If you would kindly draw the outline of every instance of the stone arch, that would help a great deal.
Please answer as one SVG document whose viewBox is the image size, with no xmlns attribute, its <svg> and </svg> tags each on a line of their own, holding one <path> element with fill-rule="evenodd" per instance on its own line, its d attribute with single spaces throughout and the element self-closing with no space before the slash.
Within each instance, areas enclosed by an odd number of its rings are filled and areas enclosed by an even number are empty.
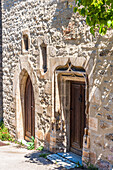
<svg viewBox="0 0 113 170">
<path fill-rule="evenodd" d="M 18 140 L 24 140 L 24 132 L 25 116 L 24 118 L 25 113 L 23 112 L 25 112 L 24 105 L 24 98 L 26 82 L 28 76 L 28 74 L 30 78 L 32 83 L 34 93 L 35 107 L 36 109 L 36 103 L 37 103 L 35 99 L 36 99 L 38 95 L 37 86 L 37 80 L 34 72 L 33 71 L 33 70 L 29 63 L 26 63 L 26 68 L 24 64 L 21 65 L 21 69 L 20 66 L 18 66 L 15 72 L 13 86 L 13 95 L 15 99 L 15 108 L 16 114 L 15 112 L 16 116 L 16 135 Z M 37 127 L 37 123 L 36 110 L 35 111 L 35 127 Z"/>
<path fill-rule="evenodd" d="M 23 69 L 19 76 L 18 89 L 16 90 L 18 90 L 16 94 L 16 122 L 17 138 L 20 139 L 24 139 L 24 127 L 25 129 L 24 125 L 25 119 L 24 113 L 25 115 L 24 110 L 24 100 L 25 88 L 26 82 L 28 75 L 27 71 L 24 69 Z"/>
<path fill-rule="evenodd" d="M 89 126 L 89 116 L 88 112 L 89 106 L 89 94 L 88 96 L 89 87 L 88 76 L 84 68 L 84 61 L 82 62 L 83 64 L 80 64 L 80 65 L 77 63 L 74 65 L 70 59 L 68 59 L 66 64 L 64 65 L 57 65 L 57 66 L 54 71 L 54 78 L 52 82 L 53 84 L 54 82 L 54 97 L 51 98 L 54 98 L 53 104 L 54 106 L 54 110 L 52 113 L 52 121 L 53 119 L 52 127 L 56 132 L 56 136 L 60 136 L 57 133 L 57 129 L 56 125 L 58 125 L 57 118 L 57 117 L 59 114 L 63 116 L 60 117 L 62 117 L 60 123 L 61 131 L 63 126 L 66 126 L 67 120 L 65 120 L 66 116 L 70 114 L 70 108 L 69 99 L 65 96 L 67 96 L 66 92 L 67 90 L 67 93 L 71 93 L 65 88 L 69 88 L 70 84 L 70 82 L 68 81 L 74 80 L 72 81 L 77 81 L 77 79 L 78 79 L 85 82 L 86 86 L 85 91 L 86 92 L 85 99 L 86 103 L 85 101 L 86 109 L 85 108 L 86 119 L 86 127 L 88 130 Z M 69 149 L 69 129 L 70 128 L 66 129 L 66 136 L 64 137 L 64 141 L 66 141 L 61 143 L 65 143 L 63 151 L 68 151 Z M 63 88 L 58 91 L 59 87 L 57 86 L 60 86 Z M 66 104 L 66 103 L 68 99 L 68 104 Z M 68 127 L 63 127 L 66 128 Z M 62 120 L 63 118 L 63 122 Z M 53 126 L 54 124 L 54 128 Z M 88 135 L 87 133 L 86 135 Z M 60 82 L 60 85 L 59 84 Z M 60 91 L 62 92 L 59 92 Z"/>
</svg>

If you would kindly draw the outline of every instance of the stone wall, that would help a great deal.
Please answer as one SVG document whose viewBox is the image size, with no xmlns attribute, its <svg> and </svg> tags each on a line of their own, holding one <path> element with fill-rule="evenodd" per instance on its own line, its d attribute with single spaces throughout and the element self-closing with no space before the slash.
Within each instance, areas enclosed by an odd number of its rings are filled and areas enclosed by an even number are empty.
<svg viewBox="0 0 113 170">
<path fill-rule="evenodd" d="M 84 68 L 88 76 L 87 89 L 88 87 L 87 110 L 88 125 L 87 123 L 88 132 L 86 134 L 87 142 L 90 137 L 90 143 L 86 146 L 84 142 L 83 160 L 87 159 L 87 160 L 97 164 L 101 167 L 106 166 L 110 167 L 113 162 L 113 106 L 113 89 L 112 85 L 113 77 L 113 50 L 112 46 L 113 40 L 113 31 L 109 30 L 106 35 L 102 37 L 97 34 L 95 38 L 90 34 L 89 27 L 87 27 L 84 19 L 77 14 L 73 14 L 67 3 L 68 2 L 59 2 L 51 0 L 44 1 L 32 0 L 33 1 L 21 0 L 16 1 L 10 0 L 12 1 L 3 1 L 3 13 L 2 17 L 3 27 L 3 105 L 4 120 L 12 135 L 19 138 L 24 138 L 24 124 L 22 119 L 24 112 L 24 92 L 27 75 L 29 74 L 32 82 L 35 96 L 35 132 L 38 145 L 43 144 L 47 149 L 56 151 L 57 150 L 67 150 L 66 137 L 66 123 L 65 117 L 64 115 L 63 125 L 60 119 L 62 113 L 58 111 L 61 110 L 59 102 L 59 93 L 55 92 L 55 71 L 58 66 L 64 67 L 69 60 L 69 58 L 73 66 Z M 45 44 L 47 51 L 47 72 L 44 74 L 41 50 L 41 44 Z M 26 31 L 29 41 L 29 48 L 27 52 L 22 49 L 23 35 Z M 63 127 L 59 130 L 58 126 L 61 127 L 61 123 Z"/>
<path fill-rule="evenodd" d="M 0 122 L 2 120 L 3 116 L 3 108 L 2 105 L 3 107 L 2 98 L 2 13 L 1 4 L 1 0 L 0 3 Z"/>
</svg>

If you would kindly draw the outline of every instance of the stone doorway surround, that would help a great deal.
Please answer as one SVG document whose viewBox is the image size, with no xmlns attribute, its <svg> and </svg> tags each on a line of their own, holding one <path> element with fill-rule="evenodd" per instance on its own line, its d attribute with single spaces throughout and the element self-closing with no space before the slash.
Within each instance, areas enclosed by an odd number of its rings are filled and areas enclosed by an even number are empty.
<svg viewBox="0 0 113 170">
<path fill-rule="evenodd" d="M 20 61 L 15 70 L 13 86 L 13 95 L 15 99 L 16 122 L 16 138 L 20 141 L 22 140 L 24 143 L 24 139 L 25 133 L 24 135 L 25 125 L 25 99 L 24 101 L 25 94 L 25 90 L 26 82 L 29 74 L 33 87 L 34 92 L 35 108 L 37 101 L 35 100 L 36 98 L 36 93 L 38 97 L 37 86 L 37 80 L 32 68 L 28 60 L 28 57 L 30 56 L 24 56 L 24 62 L 23 60 L 22 62 L 23 56 L 20 56 Z M 37 121 L 36 110 L 35 113 L 35 135 L 36 133 Z"/>
<path fill-rule="evenodd" d="M 84 129 L 83 146 L 83 153 L 82 157 L 84 157 L 84 145 L 85 147 L 85 151 L 87 150 L 88 154 L 89 152 L 89 142 L 87 143 L 88 138 L 89 140 L 89 135 L 88 131 L 89 127 L 89 116 L 88 111 L 89 107 L 88 96 L 89 96 L 88 91 L 88 77 L 86 73 L 84 68 L 80 66 L 74 66 L 69 58 L 67 62 L 64 66 L 61 65 L 57 67 L 56 68 L 54 72 L 54 104 L 54 111 L 52 115 L 52 126 L 51 134 L 52 132 L 51 139 L 52 143 L 53 141 L 53 145 L 57 147 L 55 148 L 57 149 L 53 148 L 54 152 L 56 150 L 56 152 L 59 151 L 68 152 L 70 148 L 70 81 L 84 81 L 86 86 L 85 89 L 85 105 L 86 123 L 86 128 Z M 89 160 L 89 153 L 87 157 L 85 156 L 86 159 Z M 55 140 L 52 140 L 52 136 L 54 139 Z M 52 146 L 51 149 L 52 150 Z"/>
</svg>

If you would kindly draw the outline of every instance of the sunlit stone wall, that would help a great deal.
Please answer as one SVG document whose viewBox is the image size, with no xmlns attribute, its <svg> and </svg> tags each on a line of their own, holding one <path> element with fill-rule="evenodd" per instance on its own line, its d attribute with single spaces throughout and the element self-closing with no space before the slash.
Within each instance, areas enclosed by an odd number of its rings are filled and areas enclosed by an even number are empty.
<svg viewBox="0 0 113 170">
<path fill-rule="evenodd" d="M 3 8 L 2 14 L 3 29 L 2 33 L 3 39 L 2 45 L 3 49 L 3 107 L 4 121 L 10 132 L 15 137 L 24 138 L 23 112 L 24 94 L 24 90 L 20 90 L 25 88 L 26 77 L 29 73 L 32 82 L 35 96 L 35 127 L 36 141 L 37 145 L 43 144 L 47 149 L 56 151 L 60 149 L 64 151 L 67 146 L 65 139 L 65 133 L 57 130 L 56 125 L 60 126 L 61 122 L 59 118 L 61 117 L 61 113 L 55 112 L 54 99 L 54 70 L 60 65 L 65 65 L 68 61 L 69 57 L 73 66 L 80 66 L 85 69 L 88 76 L 88 109 L 88 125 L 87 141 L 90 141 L 86 147 L 84 143 L 83 154 L 83 158 L 101 167 L 109 169 L 113 163 L 113 86 L 112 88 L 113 80 L 113 30 L 109 30 L 106 35 L 102 37 L 97 34 L 94 38 L 90 33 L 90 28 L 86 26 L 85 19 L 80 17 L 78 14 L 74 14 L 72 9 L 68 5 L 67 1 L 47 0 L 43 1 L 35 0 L 6 0 L 2 1 Z M 42 66 L 43 62 L 41 48 L 42 43 L 47 47 L 47 71 L 45 74 Z M 22 45 L 22 40 L 24 32 L 27 32 L 29 43 L 29 48 L 27 52 L 23 52 Z"/>
</svg>

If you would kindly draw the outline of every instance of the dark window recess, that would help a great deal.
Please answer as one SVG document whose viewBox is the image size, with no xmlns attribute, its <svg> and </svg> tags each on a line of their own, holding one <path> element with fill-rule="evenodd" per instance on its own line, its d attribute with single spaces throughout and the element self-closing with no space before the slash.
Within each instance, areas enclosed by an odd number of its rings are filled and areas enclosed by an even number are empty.
<svg viewBox="0 0 113 170">
<path fill-rule="evenodd" d="M 24 50 L 28 51 L 28 36 L 27 35 L 23 35 L 23 40 L 24 46 Z"/>
<path fill-rule="evenodd" d="M 47 70 L 47 50 L 46 46 L 41 46 L 42 55 L 43 63 L 43 67 L 42 67 L 44 71 L 44 74 Z"/>
</svg>

